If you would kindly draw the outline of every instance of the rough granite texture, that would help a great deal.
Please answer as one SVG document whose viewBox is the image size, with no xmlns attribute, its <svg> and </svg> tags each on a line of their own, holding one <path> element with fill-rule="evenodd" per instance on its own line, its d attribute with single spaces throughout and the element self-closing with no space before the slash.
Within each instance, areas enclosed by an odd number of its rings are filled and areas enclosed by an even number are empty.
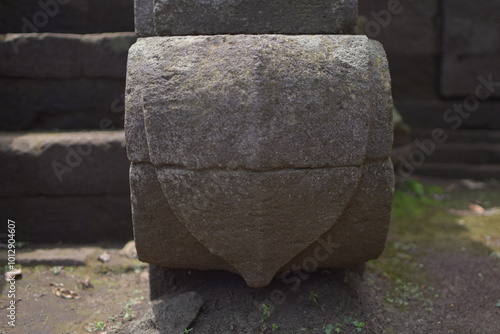
<svg viewBox="0 0 500 334">
<path fill-rule="evenodd" d="M 276 274 L 295 266 L 308 268 L 313 260 L 321 267 L 342 267 L 378 257 L 382 251 L 388 227 L 393 188 L 393 172 L 389 157 L 392 145 L 392 100 L 390 94 L 390 81 L 384 52 L 379 43 L 362 36 L 291 36 L 277 35 L 239 36 L 157 37 L 140 40 L 129 51 L 126 105 L 126 133 L 129 158 L 133 163 L 130 172 L 134 226 L 139 260 L 174 268 L 223 269 L 238 273 L 253 287 L 266 286 Z M 318 246 L 323 247 L 328 256 L 318 258 Z"/>
<path fill-rule="evenodd" d="M 161 36 L 235 34 L 267 34 L 271 33 L 292 34 L 352 34 L 356 33 L 358 9 L 356 0 L 207 0 L 135 0 L 136 20 L 136 31 L 139 36 L 146 36 L 157 35 Z"/>
<path fill-rule="evenodd" d="M 144 316 L 131 324 L 126 333 L 131 334 L 141 333 L 142 334 L 175 334 L 186 333 L 186 331 L 195 320 L 203 305 L 203 299 L 197 292 L 189 291 L 173 297 L 167 296 L 162 297 L 159 301 L 152 303 L 151 307 Z"/>
</svg>

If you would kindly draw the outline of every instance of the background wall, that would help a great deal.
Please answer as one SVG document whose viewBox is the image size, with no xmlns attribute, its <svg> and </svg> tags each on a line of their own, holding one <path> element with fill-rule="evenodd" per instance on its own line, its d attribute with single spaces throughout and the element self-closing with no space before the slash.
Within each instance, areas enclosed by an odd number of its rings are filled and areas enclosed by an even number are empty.
<svg viewBox="0 0 500 334">
<path fill-rule="evenodd" d="M 364 29 L 368 36 L 380 41 L 384 46 L 388 55 L 393 84 L 393 94 L 396 106 L 408 123 L 415 128 L 432 128 L 437 127 L 461 129 L 500 129 L 500 0 L 482 1 L 458 0 L 360 0 L 358 13 L 366 17 L 367 24 Z M 476 100 L 468 96 L 475 96 L 476 89 L 483 81 L 478 77 L 482 77 L 487 81 L 497 82 L 490 95 L 475 108 Z M 464 100 L 472 111 L 469 117 L 462 117 L 462 121 L 451 120 L 456 113 L 444 115 L 455 104 L 464 105 Z"/>
</svg>

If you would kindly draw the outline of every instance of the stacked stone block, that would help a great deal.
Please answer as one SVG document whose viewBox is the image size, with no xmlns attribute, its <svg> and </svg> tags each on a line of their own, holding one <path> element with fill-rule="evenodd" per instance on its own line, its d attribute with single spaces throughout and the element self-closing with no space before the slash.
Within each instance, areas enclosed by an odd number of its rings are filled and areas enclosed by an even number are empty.
<svg viewBox="0 0 500 334">
<path fill-rule="evenodd" d="M 355 31 L 357 1 L 192 1 L 138 1 L 136 5 L 136 24 L 141 36 L 160 35 L 142 38 L 130 49 L 128 64 L 126 107 L 126 132 L 128 155 L 132 163 L 130 176 L 135 237 L 139 258 L 152 264 L 171 268 L 222 269 L 239 273 L 252 288 L 266 286 L 275 275 L 299 268 L 313 270 L 319 267 L 344 267 L 378 257 L 383 249 L 388 227 L 393 187 L 393 172 L 389 157 L 392 144 L 392 102 L 386 56 L 379 43 L 362 36 L 344 35 Z"/>
<path fill-rule="evenodd" d="M 128 180 L 128 163 L 125 151 L 123 124 L 126 61 L 128 49 L 136 40 L 133 30 L 133 1 L 51 0 L 31 1 L 1 1 L 0 44 L 0 112 L 2 118 L 0 126 L 0 152 L 2 185 L 0 207 L 2 221 L 9 219 L 17 222 L 16 240 L 31 242 L 67 242 L 126 241 L 132 237 Z"/>
<path fill-rule="evenodd" d="M 100 129 L 111 130 L 99 122 L 105 118 L 110 119 L 116 129 L 123 126 L 122 115 L 115 111 L 119 106 L 123 107 L 126 60 L 128 49 L 136 40 L 135 34 L 126 32 L 84 35 L 51 33 L 33 34 L 4 34 L 0 40 L 0 56 L 3 60 L 0 66 L 0 82 L 2 103 L 0 110 L 4 118 L 0 130 L 54 129 Z M 114 105 L 115 110 L 111 107 L 115 100 L 119 100 Z"/>
</svg>

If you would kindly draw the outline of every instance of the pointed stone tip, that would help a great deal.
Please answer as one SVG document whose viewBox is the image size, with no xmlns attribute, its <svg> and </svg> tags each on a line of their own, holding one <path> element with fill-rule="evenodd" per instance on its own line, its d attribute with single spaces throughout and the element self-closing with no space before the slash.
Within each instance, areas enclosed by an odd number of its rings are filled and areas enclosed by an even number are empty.
<svg viewBox="0 0 500 334">
<path fill-rule="evenodd" d="M 269 285 L 274 277 L 275 277 L 275 273 L 271 274 L 265 272 L 262 272 L 258 273 L 252 273 L 252 275 L 242 275 L 243 278 L 249 287 L 254 288 L 263 288 Z"/>
</svg>

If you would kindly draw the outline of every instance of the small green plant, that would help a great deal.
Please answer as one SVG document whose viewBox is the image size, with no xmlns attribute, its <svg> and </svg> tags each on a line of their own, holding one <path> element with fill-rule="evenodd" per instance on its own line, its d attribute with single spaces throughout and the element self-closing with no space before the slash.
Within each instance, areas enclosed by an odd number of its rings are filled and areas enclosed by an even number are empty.
<svg viewBox="0 0 500 334">
<path fill-rule="evenodd" d="M 271 326 L 272 331 L 275 331 L 279 329 L 279 326 L 275 323 L 274 322 Z"/>
<path fill-rule="evenodd" d="M 142 297 L 133 298 L 127 301 L 125 305 L 125 307 L 123 319 L 128 319 L 133 317 L 133 311 L 131 306 L 135 304 L 144 299 L 144 297 L 140 296 Z"/>
<path fill-rule="evenodd" d="M 413 179 L 407 179 L 404 184 L 403 188 L 408 191 L 412 192 L 418 196 L 424 196 L 425 194 L 424 186 L 419 182 Z"/>
<path fill-rule="evenodd" d="M 336 333 L 342 333 L 341 325 L 337 323 L 334 325 L 330 324 L 326 326 L 325 330 L 325 334 L 331 334 L 335 332 Z"/>
<path fill-rule="evenodd" d="M 132 317 L 133 315 L 132 309 L 131 308 L 129 304 L 127 303 L 126 307 L 125 308 L 123 319 L 128 319 Z"/>
<path fill-rule="evenodd" d="M 315 307 L 320 307 L 318 299 L 319 296 L 318 295 L 316 292 L 311 290 L 309 293 L 309 297 L 308 298 L 312 305 L 317 306 Z"/>
<path fill-rule="evenodd" d="M 193 329 L 194 328 L 186 329 L 188 328 L 184 329 L 183 334 L 187 334 L 190 333 Z"/>
<path fill-rule="evenodd" d="M 262 306 L 263 317 L 264 321 L 268 320 L 271 314 L 271 309 L 267 304 L 263 303 Z"/>
<path fill-rule="evenodd" d="M 354 321 L 353 324 L 356 328 L 356 329 L 358 332 L 362 332 L 363 328 L 365 325 L 365 323 L 364 322 Z"/>
<path fill-rule="evenodd" d="M 97 330 L 101 330 L 101 331 L 105 329 L 106 326 L 104 322 L 101 321 L 96 323 L 96 328 Z"/>
</svg>

